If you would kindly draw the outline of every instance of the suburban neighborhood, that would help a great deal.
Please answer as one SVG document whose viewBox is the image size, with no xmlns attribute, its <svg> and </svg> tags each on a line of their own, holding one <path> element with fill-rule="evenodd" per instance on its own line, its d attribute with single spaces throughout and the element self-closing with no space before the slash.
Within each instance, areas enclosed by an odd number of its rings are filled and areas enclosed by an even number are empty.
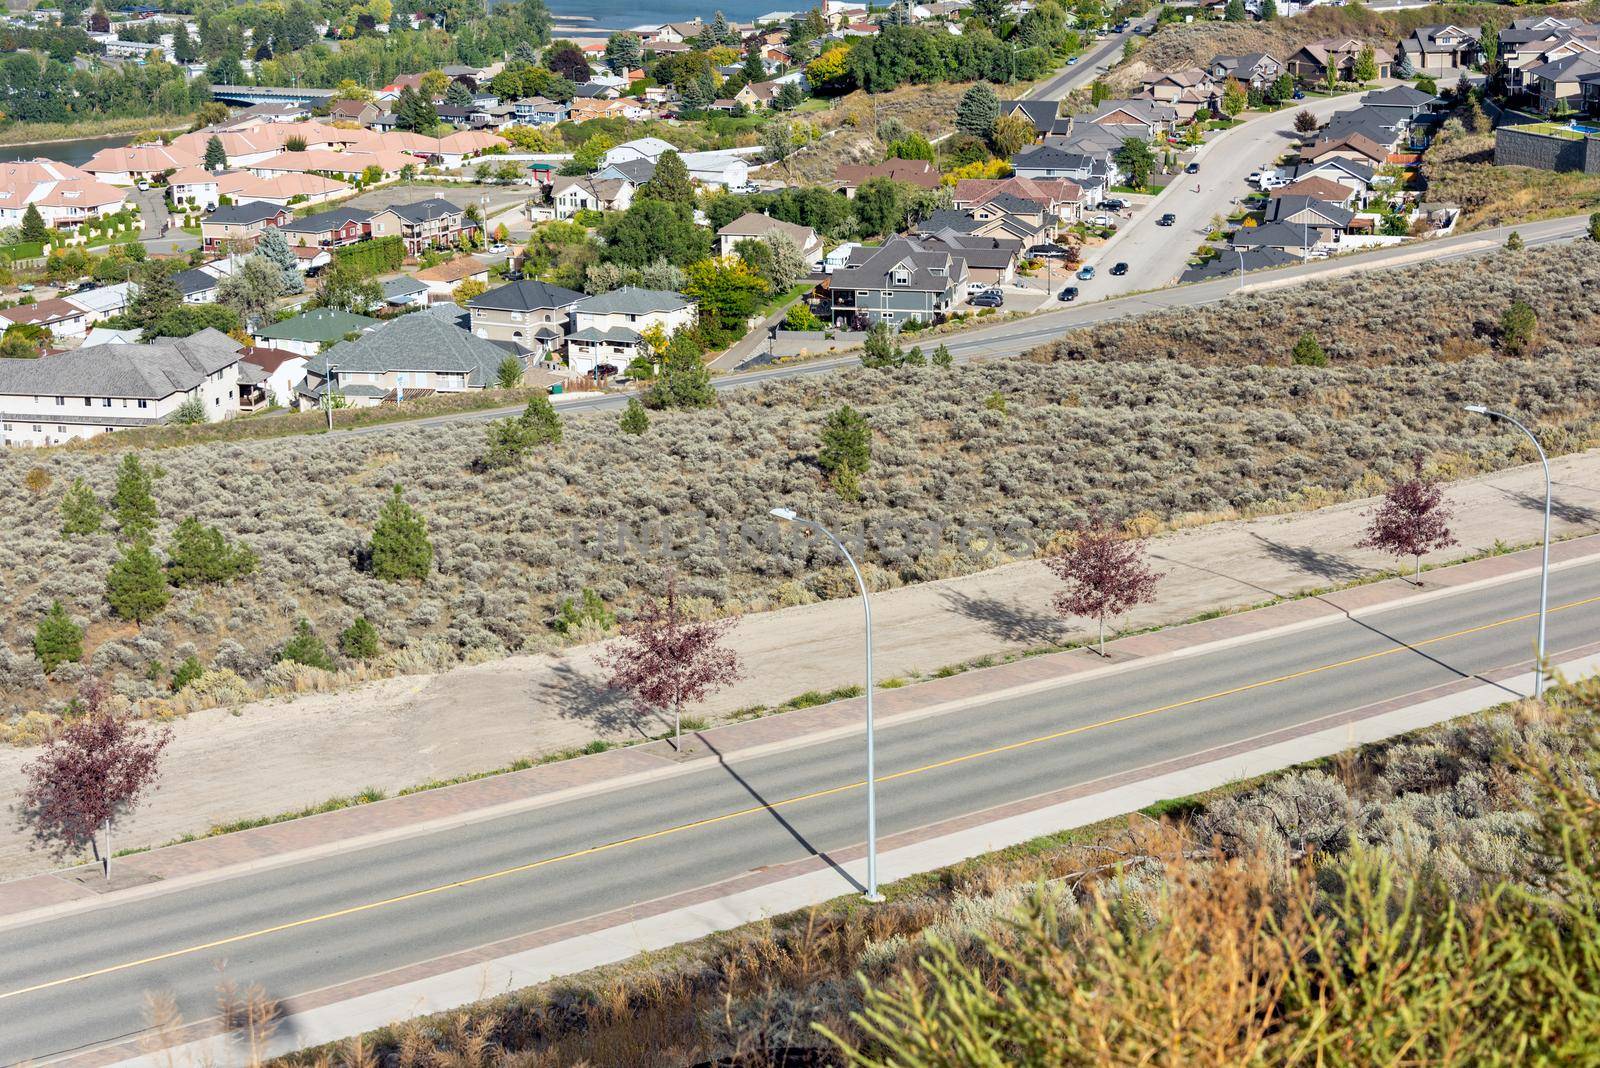
<svg viewBox="0 0 1600 1068">
<path fill-rule="evenodd" d="M 1600 26 L 1590 5 L 1406 0 L 824 0 L 795 10 L 562 0 L 13 0 L 0 33 L 0 589 L 0 1065 L 337 1068 L 553 1065 L 642 1068 L 1590 1064 L 1600 1029 L 1600 850 Z"/>
</svg>

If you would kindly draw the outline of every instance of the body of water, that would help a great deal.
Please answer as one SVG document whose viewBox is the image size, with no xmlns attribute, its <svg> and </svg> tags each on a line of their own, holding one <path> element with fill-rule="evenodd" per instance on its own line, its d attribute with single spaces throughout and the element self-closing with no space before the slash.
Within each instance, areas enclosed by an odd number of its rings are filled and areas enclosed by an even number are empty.
<svg viewBox="0 0 1600 1068">
<path fill-rule="evenodd" d="M 0 146 L 0 163 L 43 158 L 78 166 L 86 162 L 102 149 L 125 146 L 129 141 L 131 135 L 126 134 L 106 137 L 86 138 L 29 145 Z"/>
<path fill-rule="evenodd" d="M 728 20 L 747 22 L 758 16 L 777 11 L 805 11 L 815 3 L 786 3 L 782 0 L 651 0 L 649 4 L 631 3 L 626 0 L 546 0 L 559 25 L 565 16 L 588 20 L 574 25 L 591 26 L 596 30 L 626 28 L 670 22 L 687 22 L 698 16 L 709 23 L 719 9 Z"/>
</svg>

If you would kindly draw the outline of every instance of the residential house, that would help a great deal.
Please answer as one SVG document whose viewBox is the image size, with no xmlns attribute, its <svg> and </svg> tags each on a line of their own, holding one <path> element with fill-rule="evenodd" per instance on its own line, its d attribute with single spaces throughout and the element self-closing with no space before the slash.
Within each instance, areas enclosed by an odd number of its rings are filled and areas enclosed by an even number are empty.
<svg viewBox="0 0 1600 1068">
<path fill-rule="evenodd" d="M 717 231 L 716 235 L 720 254 L 724 256 L 733 255 L 736 245 L 742 240 L 760 240 L 773 235 L 787 236 L 801 252 L 805 263 L 810 264 L 820 256 L 823 248 L 821 240 L 812 228 L 789 223 L 774 219 L 764 214 L 750 212 L 739 217 Z"/>
<path fill-rule="evenodd" d="M 1059 223 L 1070 223 L 1080 217 L 1084 199 L 1084 189 L 1065 179 L 1037 179 L 1014 176 L 1006 179 L 962 179 L 957 182 L 953 194 L 953 207 L 962 211 L 976 208 L 997 197 L 1013 196 L 1025 201 L 1044 205 Z"/>
<path fill-rule="evenodd" d="M 341 342 L 308 360 L 305 375 L 295 389 L 296 404 L 305 410 L 318 407 L 331 379 L 335 391 L 353 406 L 369 406 L 437 393 L 456 393 L 495 387 L 506 350 L 457 326 L 450 318 L 424 312 L 399 316 L 351 341 Z"/>
<path fill-rule="evenodd" d="M 218 207 L 201 219 L 202 243 L 205 250 L 214 251 L 226 244 L 233 243 L 252 248 L 268 225 L 282 228 L 293 215 L 286 207 L 259 201 L 251 201 Z"/>
<path fill-rule="evenodd" d="M 348 207 L 341 207 L 288 221 L 279 228 L 292 246 L 331 248 L 346 246 L 371 237 L 370 224 L 374 212 Z"/>
<path fill-rule="evenodd" d="M 198 304 L 215 302 L 220 281 L 224 275 L 198 268 L 193 268 L 174 273 L 169 279 L 181 293 L 185 303 Z"/>
<path fill-rule="evenodd" d="M 1388 148 L 1359 133 L 1348 133 L 1341 136 L 1325 138 L 1310 145 L 1299 154 L 1303 161 L 1316 162 L 1333 156 L 1362 162 L 1373 168 L 1381 166 L 1386 160 L 1389 153 Z"/>
<path fill-rule="evenodd" d="M 1481 58 L 1481 30 L 1475 27 L 1463 27 L 1450 24 L 1419 27 L 1398 43 L 1397 53 L 1416 73 L 1437 75 L 1456 70 L 1464 70 L 1476 64 Z"/>
<path fill-rule="evenodd" d="M 1199 113 L 1214 115 L 1220 113 L 1222 92 L 1221 87 L 1204 68 L 1193 67 L 1169 72 L 1158 72 L 1142 79 L 1143 96 L 1151 101 L 1171 107 L 1179 120 L 1191 120 Z"/>
<path fill-rule="evenodd" d="M 1240 55 L 1220 55 L 1213 58 L 1208 68 L 1210 76 L 1220 84 L 1231 77 L 1247 87 L 1265 91 L 1286 70 L 1284 64 L 1268 53 L 1248 53 Z"/>
<path fill-rule="evenodd" d="M 257 346 L 248 346 L 241 350 L 238 387 L 240 411 L 248 412 L 275 405 L 285 407 L 292 406 L 295 386 L 304 377 L 307 355 L 286 349 Z"/>
<path fill-rule="evenodd" d="M 1037 243 L 1037 234 L 1023 239 L 996 234 L 982 234 L 944 227 L 936 231 L 919 233 L 917 238 L 922 248 L 930 252 L 945 251 L 964 262 L 968 287 L 1005 285 L 1014 282 L 1016 267 L 1024 245 Z"/>
<path fill-rule="evenodd" d="M 52 298 L 29 304 L 23 304 L 0 310 L 0 332 L 13 325 L 39 327 L 49 330 L 54 338 L 82 337 L 88 329 L 88 313 L 81 307 L 61 298 Z"/>
<path fill-rule="evenodd" d="M 1043 205 L 1019 200 L 1020 210 L 1016 215 L 1001 205 L 1013 199 L 1003 197 L 973 209 L 966 210 L 952 209 L 936 210 L 913 225 L 911 233 L 919 237 L 944 232 L 982 237 L 1005 238 L 1029 245 L 1048 240 L 1054 231 L 1053 220 L 1049 219 Z"/>
<path fill-rule="evenodd" d="M 133 282 L 123 281 L 73 293 L 63 297 L 67 302 L 83 310 L 87 324 L 91 326 L 102 319 L 118 315 L 125 311 L 134 289 Z"/>
<path fill-rule="evenodd" d="M 163 338 L 149 344 L 111 344 L 83 348 L 42 359 L 0 359 L 0 427 L 5 445 L 54 445 L 133 427 L 155 425 L 170 419 L 185 401 L 199 399 L 209 420 L 225 419 L 236 412 L 239 343 L 210 328 L 184 339 Z"/>
<path fill-rule="evenodd" d="M 409 275 L 401 275 L 381 283 L 382 294 L 386 304 L 395 307 L 426 305 L 429 291 L 428 286 Z"/>
<path fill-rule="evenodd" d="M 186 167 L 168 176 L 167 197 L 173 208 L 196 207 L 205 210 L 214 209 L 220 202 L 217 174 L 202 167 Z"/>
<path fill-rule="evenodd" d="M 1081 123 L 1103 127 L 1115 131 L 1119 138 L 1137 137 L 1143 140 L 1151 140 L 1169 131 L 1178 120 L 1179 114 L 1174 106 L 1150 99 L 1104 100 L 1090 115 L 1079 117 L 1074 123 L 1074 129 Z"/>
<path fill-rule="evenodd" d="M 40 158 L 35 160 L 0 163 L 0 226 L 20 225 L 29 206 L 36 208 L 45 224 L 53 228 L 72 227 L 120 211 L 124 206 L 126 195 L 123 191 L 97 179 L 82 169 L 60 162 Z"/>
<path fill-rule="evenodd" d="M 492 289 L 466 302 L 471 330 L 476 336 L 499 342 L 509 342 L 542 355 L 560 349 L 562 338 L 566 335 L 575 305 L 584 298 L 584 294 L 536 280 L 520 280 Z"/>
<path fill-rule="evenodd" d="M 1321 132 L 1320 137 L 1325 140 L 1360 135 L 1390 151 L 1408 139 L 1412 121 L 1411 109 L 1403 106 L 1364 105 L 1353 110 L 1340 112 L 1332 116 Z"/>
<path fill-rule="evenodd" d="M 1593 53 L 1600 44 L 1600 25 L 1587 24 L 1578 20 L 1543 16 L 1535 18 L 1514 20 L 1511 25 L 1501 30 L 1497 37 L 1502 74 L 1507 89 L 1515 96 L 1526 91 L 1526 70 L 1568 56 L 1581 53 Z"/>
<path fill-rule="evenodd" d="M 1179 281 L 1186 284 L 1226 277 L 1231 278 L 1244 273 L 1301 263 L 1304 257 L 1273 248 L 1243 248 L 1242 254 L 1228 255 L 1211 259 L 1198 266 L 1187 268 L 1180 276 Z"/>
<path fill-rule="evenodd" d="M 1353 203 L 1357 195 L 1356 191 L 1349 186 L 1323 177 L 1312 176 L 1298 180 L 1272 190 L 1268 194 L 1269 200 L 1287 196 L 1301 196 L 1346 207 Z"/>
<path fill-rule="evenodd" d="M 667 337 L 695 323 L 697 306 L 694 301 L 676 292 L 652 290 L 629 286 L 609 292 L 585 297 L 572 306 L 571 329 L 566 338 L 567 363 L 572 370 L 586 374 L 603 374 L 606 366 L 622 372 L 637 358 L 649 355 L 643 340 L 643 333 L 658 325 Z"/>
<path fill-rule="evenodd" d="M 878 164 L 864 165 L 840 165 L 836 170 L 833 188 L 849 197 L 853 198 L 859 186 L 875 178 L 887 178 L 930 190 L 937 189 L 940 184 L 940 174 L 931 162 L 923 160 L 911 160 L 891 159 Z"/>
<path fill-rule="evenodd" d="M 379 325 L 380 320 L 331 308 L 316 308 L 281 322 L 265 325 L 254 331 L 250 337 L 256 345 L 287 350 L 305 356 L 315 355 L 325 347 L 342 340 L 348 335 L 364 333 Z"/>
<path fill-rule="evenodd" d="M 1011 162 L 1016 176 L 1033 179 L 1067 179 L 1083 189 L 1085 206 L 1096 206 L 1104 197 L 1106 188 L 1119 183 L 1120 175 L 1110 152 L 1093 153 L 1073 152 L 1051 145 L 1038 145 L 1023 149 Z"/>
<path fill-rule="evenodd" d="M 488 285 L 488 265 L 470 255 L 463 255 L 417 272 L 413 277 L 428 287 L 428 299 L 429 303 L 451 300 L 455 288 L 468 280 Z"/>
<path fill-rule="evenodd" d="M 80 168 L 96 179 L 112 185 L 131 186 L 140 181 L 150 180 L 168 171 L 176 171 L 200 163 L 187 152 L 175 152 L 165 145 L 141 145 L 133 147 L 107 148 L 97 153 Z"/>
<path fill-rule="evenodd" d="M 886 323 L 895 329 L 912 320 L 930 324 L 946 315 L 963 296 L 968 280 L 965 260 L 945 247 L 931 249 L 914 240 L 897 236 L 880 247 L 860 247 L 831 275 L 828 287 L 831 320 L 837 324 Z"/>
<path fill-rule="evenodd" d="M 629 182 L 636 188 L 641 187 L 652 179 L 657 165 L 648 159 L 635 159 L 620 162 L 605 167 L 597 172 L 593 177 L 600 180 L 623 179 Z"/>
<path fill-rule="evenodd" d="M 1356 82 L 1355 67 L 1361 53 L 1370 45 L 1359 38 L 1327 38 L 1305 45 L 1290 56 L 1286 67 L 1290 74 L 1305 82 L 1324 82 L 1331 67 L 1339 81 Z M 1378 79 L 1391 78 L 1394 55 L 1387 47 L 1372 46 Z"/>
<path fill-rule="evenodd" d="M 333 101 L 329 108 L 328 116 L 329 120 L 356 122 L 363 126 L 370 126 L 384 111 L 374 101 L 344 99 Z"/>
<path fill-rule="evenodd" d="M 1000 116 L 1020 116 L 1034 127 L 1036 137 L 1054 133 L 1064 133 L 1071 128 L 1071 117 L 1060 114 L 1060 101 L 1052 99 L 1015 99 L 1000 102 Z"/>
<path fill-rule="evenodd" d="M 1355 216 L 1355 212 L 1338 204 L 1303 196 L 1276 197 L 1269 200 L 1265 220 L 1267 224 L 1280 223 L 1301 227 L 1317 237 L 1319 244 L 1327 245 L 1336 243 L 1340 235 L 1348 231 Z"/>
<path fill-rule="evenodd" d="M 693 152 L 682 154 L 682 159 L 693 182 L 709 188 L 736 190 L 745 188 L 749 183 L 749 161 L 743 156 L 733 152 Z"/>
<path fill-rule="evenodd" d="M 1583 81 L 1600 76 L 1600 52 L 1583 51 L 1533 66 L 1524 71 L 1524 91 L 1532 97 L 1538 110 L 1547 114 L 1564 109 L 1577 110 L 1583 107 Z"/>
<path fill-rule="evenodd" d="M 1231 237 L 1232 247 L 1250 249 L 1273 249 L 1305 258 L 1322 243 L 1318 230 L 1284 222 L 1274 222 L 1256 226 L 1240 227 Z"/>
<path fill-rule="evenodd" d="M 286 207 L 292 205 L 312 205 L 342 196 L 351 190 L 351 186 L 343 181 L 309 173 L 284 173 L 268 178 L 259 177 L 247 171 L 222 173 L 215 176 L 215 189 L 219 197 L 226 197 L 236 203 L 252 200 Z"/>
<path fill-rule="evenodd" d="M 624 178 L 602 178 L 594 176 L 558 176 L 552 181 L 551 200 L 557 219 L 570 219 L 582 211 L 602 212 L 607 211 L 625 211 L 631 204 L 635 190 L 634 183 Z"/>
<path fill-rule="evenodd" d="M 517 122 L 527 125 L 539 126 L 556 124 L 566 120 L 569 112 L 568 106 L 564 103 L 540 97 L 518 99 L 513 104 L 513 114 Z"/>
<path fill-rule="evenodd" d="M 747 83 L 734 95 L 733 99 L 751 111 L 771 107 L 784 83 L 776 80 Z"/>
<path fill-rule="evenodd" d="M 1385 107 L 1404 107 L 1409 111 L 1413 121 L 1433 110 L 1439 103 L 1438 97 L 1409 85 L 1398 85 L 1364 94 L 1360 99 L 1362 106 Z"/>
<path fill-rule="evenodd" d="M 1329 156 L 1319 161 L 1297 164 L 1290 176 L 1296 182 L 1308 178 L 1322 178 L 1348 188 L 1360 198 L 1364 198 L 1373 186 L 1376 175 L 1375 169 L 1359 161 L 1337 156 Z"/>
<path fill-rule="evenodd" d="M 262 178 L 271 178 L 283 175 L 317 173 L 339 175 L 348 180 L 362 179 L 371 171 L 375 171 L 378 181 L 395 180 L 407 167 L 416 167 L 420 161 L 408 152 L 386 149 L 373 150 L 357 149 L 344 150 L 316 149 L 303 151 L 284 151 L 249 165 L 251 173 Z"/>
<path fill-rule="evenodd" d="M 465 209 L 441 198 L 435 197 L 416 202 L 391 206 L 374 213 L 369 221 L 373 239 L 399 235 L 404 241 L 408 255 L 416 255 L 426 248 L 442 248 L 460 243 L 464 238 L 479 231 L 478 224 L 467 217 Z"/>
</svg>

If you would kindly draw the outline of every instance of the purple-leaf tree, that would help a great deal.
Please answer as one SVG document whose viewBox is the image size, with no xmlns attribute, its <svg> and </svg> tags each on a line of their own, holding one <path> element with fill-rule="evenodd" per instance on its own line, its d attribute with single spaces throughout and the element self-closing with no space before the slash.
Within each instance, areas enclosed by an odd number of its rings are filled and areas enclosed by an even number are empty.
<svg viewBox="0 0 1600 1068">
<path fill-rule="evenodd" d="M 681 708 L 686 703 L 696 703 L 741 678 L 739 656 L 723 644 L 724 636 L 738 620 L 732 617 L 718 620 L 695 620 L 687 618 L 678 599 L 676 576 L 668 578 L 665 601 L 650 600 L 632 621 L 621 625 L 621 636 L 606 645 L 599 662 L 609 674 L 608 686 L 631 693 L 637 700 L 658 711 L 672 710 L 674 722 L 674 748 L 678 748 L 681 737 Z"/>
<path fill-rule="evenodd" d="M 103 684 L 91 681 L 79 692 L 84 714 L 53 732 L 40 756 L 22 770 L 28 782 L 22 797 L 23 811 L 39 838 L 72 848 L 93 845 L 101 861 L 106 879 L 110 879 L 111 825 L 116 816 L 132 807 L 159 776 L 159 757 L 171 738 L 171 728 L 154 729 L 124 714 L 113 713 L 105 708 L 107 692 Z M 96 841 L 97 831 L 104 834 L 103 849 Z"/>
<path fill-rule="evenodd" d="M 1102 522 L 1097 515 L 1091 515 L 1088 522 L 1077 525 L 1064 548 L 1045 558 L 1045 564 L 1067 587 L 1054 598 L 1054 607 L 1060 615 L 1095 618 L 1099 626 L 1098 652 L 1104 657 L 1106 621 L 1152 600 L 1160 576 L 1146 564 L 1142 539 L 1124 534 Z"/>
<path fill-rule="evenodd" d="M 1402 559 L 1406 556 L 1414 557 L 1414 583 L 1420 584 L 1420 559 L 1426 552 L 1445 548 L 1457 543 L 1449 527 L 1453 512 L 1437 480 L 1424 474 L 1421 456 L 1414 458 L 1412 477 L 1398 479 L 1390 484 L 1381 502 L 1369 515 L 1370 523 L 1365 537 L 1357 546 L 1381 550 Z"/>
</svg>

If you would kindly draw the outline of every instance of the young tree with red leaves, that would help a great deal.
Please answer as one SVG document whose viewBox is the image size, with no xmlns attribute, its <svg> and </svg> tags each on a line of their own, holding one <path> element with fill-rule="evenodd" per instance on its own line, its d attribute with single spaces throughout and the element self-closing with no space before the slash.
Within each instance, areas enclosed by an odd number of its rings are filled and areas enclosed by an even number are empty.
<svg viewBox="0 0 1600 1068">
<path fill-rule="evenodd" d="M 1357 546 L 1364 548 L 1374 548 L 1402 558 L 1408 555 L 1414 557 L 1414 584 L 1420 584 L 1420 557 L 1427 552 L 1448 547 L 1457 543 L 1449 528 L 1453 513 L 1437 480 L 1424 474 L 1421 456 L 1413 460 L 1412 477 L 1398 479 L 1390 484 L 1381 503 L 1369 515 L 1371 519 L 1366 536 Z"/>
<path fill-rule="evenodd" d="M 671 710 L 674 718 L 674 748 L 679 748 L 682 704 L 700 701 L 742 677 L 738 656 L 721 641 L 737 620 L 733 618 L 704 621 L 687 619 L 679 602 L 675 576 L 668 579 L 665 602 L 651 600 L 631 622 L 621 625 L 622 636 L 607 645 L 599 661 L 609 673 L 609 687 L 627 691 L 649 707 L 662 711 Z"/>
<path fill-rule="evenodd" d="M 1097 619 L 1099 626 L 1098 653 L 1104 657 L 1106 620 L 1152 600 L 1159 577 L 1145 562 L 1142 539 L 1124 535 L 1092 515 L 1087 522 L 1076 526 L 1067 545 L 1043 561 L 1068 587 L 1054 598 L 1054 608 L 1062 616 L 1082 616 Z"/>
<path fill-rule="evenodd" d="M 90 682 L 79 692 L 86 714 L 65 724 L 52 734 L 39 757 L 22 770 L 28 782 L 22 798 L 24 815 L 32 823 L 37 837 L 58 842 L 65 847 L 95 846 L 107 880 L 110 876 L 111 826 L 115 817 L 135 805 L 141 794 L 154 784 L 159 774 L 159 755 L 171 739 L 171 728 L 155 730 L 127 715 L 114 713 L 104 708 L 107 692 L 103 684 Z M 103 850 L 95 838 L 100 830 L 105 834 Z"/>
</svg>

